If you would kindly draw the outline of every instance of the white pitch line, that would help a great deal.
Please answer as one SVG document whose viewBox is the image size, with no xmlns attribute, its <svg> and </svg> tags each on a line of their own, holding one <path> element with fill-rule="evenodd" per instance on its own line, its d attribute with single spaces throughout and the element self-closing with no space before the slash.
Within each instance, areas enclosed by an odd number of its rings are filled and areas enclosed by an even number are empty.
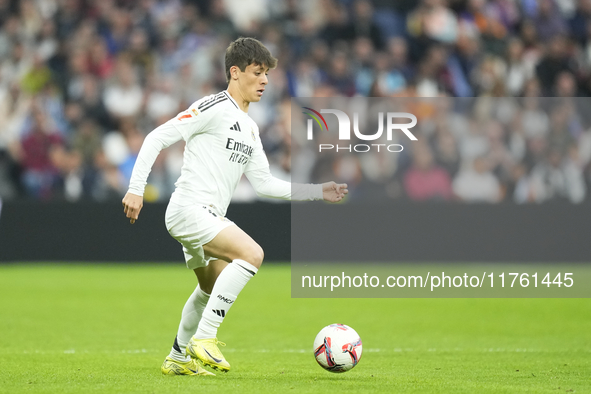
<svg viewBox="0 0 591 394">
<path fill-rule="evenodd" d="M 427 348 L 423 349 L 407 348 L 367 348 L 362 351 L 370 353 L 418 353 L 422 352 L 429 353 L 469 352 L 474 353 L 480 353 L 484 352 L 489 353 L 493 352 L 500 353 L 522 353 L 526 352 L 535 353 L 562 352 L 561 351 L 591 353 L 591 350 L 585 349 L 568 349 L 556 350 L 552 349 L 504 348 L 482 348 L 478 349 L 454 348 Z M 164 354 L 166 350 L 158 349 L 144 349 L 134 349 L 93 351 L 76 349 L 69 349 L 50 351 L 44 351 L 36 350 L 32 351 L 26 350 L 17 353 L 22 354 L 120 354 Z M 223 353 L 313 353 L 312 349 L 295 348 L 279 349 L 257 349 L 257 350 L 238 348 L 225 349 Z M 18 352 L 12 352 L 4 350 L 0 354 L 15 354 Z"/>
</svg>

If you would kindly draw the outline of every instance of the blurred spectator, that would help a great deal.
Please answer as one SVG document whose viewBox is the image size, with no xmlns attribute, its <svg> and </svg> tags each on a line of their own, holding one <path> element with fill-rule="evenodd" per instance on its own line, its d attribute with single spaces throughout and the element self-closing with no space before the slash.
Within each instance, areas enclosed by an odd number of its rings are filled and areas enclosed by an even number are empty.
<svg viewBox="0 0 591 394">
<path fill-rule="evenodd" d="M 51 78 L 51 72 L 44 62 L 42 58 L 37 54 L 34 58 L 32 66 L 29 69 L 23 76 L 21 82 L 21 89 L 25 92 L 30 94 L 34 94 L 40 92 L 49 82 Z"/>
<path fill-rule="evenodd" d="M 209 20 L 211 24 L 213 31 L 217 34 L 224 37 L 232 37 L 236 35 L 236 27 L 230 19 L 226 10 L 225 0 L 212 0 L 210 4 L 210 9 Z M 295 1 L 291 3 L 295 5 Z"/>
<path fill-rule="evenodd" d="M 501 55 L 503 51 L 505 38 L 508 32 L 508 28 L 513 27 L 518 14 L 514 4 L 508 1 L 502 2 L 498 1 L 494 2 L 489 2 L 482 0 L 469 0 L 466 11 L 460 14 L 460 23 L 464 29 L 468 29 L 477 32 L 480 36 L 484 45 L 485 51 L 494 55 Z"/>
<path fill-rule="evenodd" d="M 71 37 L 80 20 L 80 16 L 84 13 L 82 2 L 77 0 L 65 0 L 61 5 L 56 13 L 56 17 L 55 18 L 57 26 L 57 32 L 59 39 L 64 40 Z"/>
<path fill-rule="evenodd" d="M 93 41 L 89 55 L 89 71 L 98 77 L 104 79 L 110 77 L 114 68 L 114 63 L 113 58 L 108 51 L 105 41 L 101 38 L 96 37 Z"/>
<path fill-rule="evenodd" d="M 143 90 L 137 81 L 137 77 L 131 64 L 126 57 L 122 57 L 118 60 L 115 80 L 108 86 L 105 89 L 103 98 L 105 106 L 110 115 L 116 118 L 127 117 L 131 117 L 139 115 L 143 102 Z"/>
<path fill-rule="evenodd" d="M 2 29 L 0 29 L 0 58 L 4 59 L 12 53 L 13 46 L 18 44 L 22 39 L 20 19 L 17 15 L 12 15 L 6 10 L 2 10 L 0 18 L 2 19 Z M 6 0 L 3 4 L 10 4 Z"/>
<path fill-rule="evenodd" d="M 105 135 L 102 142 L 102 149 L 97 153 L 95 164 L 98 170 L 96 181 L 92 190 L 92 197 L 98 201 L 119 200 L 121 195 L 123 195 L 127 190 L 126 178 L 119 168 L 122 164 L 126 162 L 129 156 L 129 148 L 123 135 L 117 132 L 110 132 Z"/>
<path fill-rule="evenodd" d="M 568 21 L 571 33 L 574 39 L 578 41 L 582 46 L 588 42 L 588 38 L 589 26 L 591 22 L 591 0 L 578 0 L 576 9 L 575 13 L 572 18 Z"/>
<path fill-rule="evenodd" d="M 489 166 L 494 175 L 498 178 L 501 183 L 505 182 L 510 178 L 511 170 L 515 164 L 515 160 L 512 155 L 505 141 L 506 141 L 505 130 L 502 124 L 494 120 L 490 120 L 486 125 L 486 131 L 488 143 L 488 152 L 486 153 L 486 157 Z"/>
<path fill-rule="evenodd" d="M 21 0 L 19 3 L 20 13 L 20 17 L 22 25 L 22 30 L 24 37 L 28 40 L 32 40 L 37 34 L 41 29 L 43 22 L 42 17 L 34 1 L 32 0 Z"/>
<path fill-rule="evenodd" d="M 478 202 L 495 203 L 501 201 L 501 188 L 497 179 L 492 173 L 486 160 L 482 157 L 476 157 L 471 165 L 461 170 L 453 181 L 453 191 L 460 199 L 466 202 Z"/>
<path fill-rule="evenodd" d="M 21 130 L 32 105 L 32 99 L 21 91 L 16 84 L 10 87 L 0 85 L 0 199 L 4 198 L 8 199 L 17 197 L 19 190 L 19 179 L 20 177 L 17 163 L 21 149 L 19 132 Z"/>
<path fill-rule="evenodd" d="M 537 12 L 534 18 L 534 24 L 535 24 L 538 37 L 544 42 L 553 38 L 565 34 L 567 31 L 566 22 L 561 14 L 555 1 L 553 0 L 539 0 L 538 5 Z"/>
<path fill-rule="evenodd" d="M 372 43 L 374 48 L 378 50 L 383 50 L 385 46 L 384 38 L 379 28 L 373 18 L 374 12 L 372 3 L 368 0 L 355 0 L 353 6 L 353 15 L 355 15 L 355 21 L 350 23 L 349 27 L 353 32 L 353 39 L 358 38 L 368 38 Z"/>
<path fill-rule="evenodd" d="M 443 169 L 435 164 L 432 153 L 427 145 L 419 145 L 413 151 L 413 166 L 408 170 L 404 176 L 404 180 L 405 192 L 411 200 L 420 201 L 433 200 L 431 201 L 444 200 L 449 200 L 452 196 L 451 180 L 449 174 Z"/>
<path fill-rule="evenodd" d="M 58 171 L 55 165 L 53 154 L 56 148 L 63 146 L 63 140 L 60 135 L 52 126 L 46 115 L 41 108 L 34 107 L 32 115 L 33 117 L 33 122 L 31 130 L 22 140 L 22 150 L 20 153 L 20 159 L 23 170 L 22 178 L 24 186 L 28 195 L 35 198 L 48 199 L 52 197 L 55 192 L 56 184 L 58 180 Z"/>
<path fill-rule="evenodd" d="M 0 85 L 0 149 L 4 149 L 11 152 L 12 156 L 16 156 L 17 147 L 21 138 L 20 134 L 24 127 L 25 122 L 31 110 L 33 101 L 31 96 L 22 91 L 16 83 L 10 86 Z"/>
<path fill-rule="evenodd" d="M 518 164 L 512 168 L 511 178 L 508 184 L 506 198 L 517 203 L 526 203 L 533 202 L 533 197 L 529 179 L 526 167 L 522 164 Z"/>
<path fill-rule="evenodd" d="M 82 80 L 81 95 L 77 102 L 82 108 L 82 110 L 86 117 L 95 121 L 104 129 L 110 129 L 114 127 L 101 96 L 101 89 L 99 80 L 92 75 L 86 74 Z"/>
<path fill-rule="evenodd" d="M 70 54 L 68 68 L 68 73 L 69 77 L 67 83 L 67 95 L 70 100 L 78 100 L 82 96 L 83 88 L 83 80 L 88 71 L 89 67 L 86 50 L 77 50 Z"/>
<path fill-rule="evenodd" d="M 504 96 L 504 83 L 506 70 L 505 65 L 501 59 L 495 56 L 485 56 L 477 69 L 474 70 L 473 75 L 473 84 L 476 88 L 476 90 L 480 95 L 493 96 Z"/>
<path fill-rule="evenodd" d="M 252 33 L 253 31 L 258 25 L 269 17 L 268 12 L 268 2 L 264 0 L 251 0 L 246 8 L 242 0 L 223 0 L 225 5 L 225 9 L 234 26 L 240 31 L 247 33 Z"/>
<path fill-rule="evenodd" d="M 127 148 L 127 154 L 119 164 L 119 169 L 124 179 L 124 184 L 128 185 L 135 162 L 143 141 L 143 136 L 135 126 L 133 122 L 127 119 L 123 121 L 122 120 L 120 130 L 124 137 Z"/>
<path fill-rule="evenodd" d="M 532 77 L 532 70 L 528 68 L 523 59 L 524 48 L 521 39 L 515 38 L 509 41 L 506 54 L 507 60 L 507 66 L 505 84 L 505 89 L 508 94 L 512 96 L 520 95 L 527 80 Z"/>
<path fill-rule="evenodd" d="M 580 203 L 585 198 L 586 192 L 586 188 L 582 172 L 576 165 L 571 158 L 565 158 L 560 150 L 556 149 L 552 149 L 549 153 L 546 161 L 538 163 L 532 170 L 530 184 L 533 201 L 537 202 L 541 202 L 553 200 L 565 200 L 574 203 Z"/>
<path fill-rule="evenodd" d="M 557 75 L 553 89 L 554 96 L 559 97 L 575 97 L 579 96 L 579 92 L 577 90 L 577 83 L 573 74 L 567 71 L 563 71 Z"/>
<path fill-rule="evenodd" d="M 447 56 L 446 49 L 442 46 L 432 46 L 427 52 L 424 58 L 419 62 L 415 82 L 418 95 L 422 97 L 436 97 L 442 94 L 447 88 L 451 92 L 450 80 L 446 78 L 448 75 L 445 69 Z"/>
<path fill-rule="evenodd" d="M 526 19 L 521 23 L 520 36 L 523 43 L 523 52 L 522 59 L 526 68 L 528 75 L 533 75 L 543 53 L 543 46 L 547 44 L 547 42 L 541 42 L 538 36 L 534 25 L 531 20 Z"/>
<path fill-rule="evenodd" d="M 467 133 L 460 140 L 460 152 L 463 160 L 469 162 L 478 157 L 483 156 L 488 152 L 490 147 L 488 139 L 483 128 L 483 124 L 478 124 L 478 120 L 473 120 L 471 123 Z"/>
<path fill-rule="evenodd" d="M 569 58 L 568 49 L 568 44 L 567 39 L 563 36 L 554 36 L 550 38 L 546 55 L 542 58 L 537 66 L 536 71 L 537 76 L 541 84 L 542 92 L 549 96 L 551 96 L 553 86 L 555 85 L 556 77 L 562 72 L 567 71 L 571 71 L 571 67 L 572 59 Z"/>
<path fill-rule="evenodd" d="M 407 23 L 408 29 L 410 34 L 417 37 L 426 37 L 444 43 L 452 43 L 456 42 L 458 33 L 458 24 L 457 17 L 447 6 L 447 0 L 422 0 L 419 6 L 414 12 L 409 15 Z"/>
<path fill-rule="evenodd" d="M 55 23 L 51 20 L 48 19 L 43 21 L 43 24 L 41 28 L 39 33 L 36 38 L 36 53 L 39 58 L 44 62 L 48 60 L 55 55 L 59 47 L 59 42 L 56 37 L 56 31 Z"/>
<path fill-rule="evenodd" d="M 90 167 L 94 166 L 94 161 L 101 148 L 101 134 L 97 125 L 92 119 L 85 119 L 80 125 L 77 130 L 76 134 L 73 138 L 72 143 L 72 148 L 80 154 L 83 166 Z"/>
<path fill-rule="evenodd" d="M 519 125 L 524 131 L 527 138 L 544 137 L 547 135 L 549 128 L 549 119 L 547 114 L 541 107 L 541 100 L 536 97 L 527 97 L 523 102 L 524 109 L 521 114 L 521 124 Z"/>
<path fill-rule="evenodd" d="M 25 74 L 29 71 L 33 63 L 33 54 L 26 50 L 24 44 L 20 41 L 15 41 L 11 47 L 10 54 L 7 59 L 3 60 L 2 65 L 0 68 L 0 77 L 2 81 L 11 82 L 20 81 Z"/>
<path fill-rule="evenodd" d="M 96 167 L 96 162 L 97 158 L 101 153 L 101 139 L 102 135 L 98 126 L 92 119 L 85 119 L 80 124 L 72 140 L 72 150 L 77 153 L 80 159 L 79 171 L 81 178 L 82 193 L 81 195 L 88 198 L 92 197 L 93 190 L 98 175 L 98 171 Z"/>
<path fill-rule="evenodd" d="M 333 46 L 338 40 L 351 41 L 354 37 L 353 31 L 350 29 L 347 10 L 343 3 L 332 0 L 325 2 L 325 13 L 327 17 L 327 22 L 320 34 L 323 40 L 331 46 Z"/>
<path fill-rule="evenodd" d="M 456 141 L 452 133 L 445 129 L 444 129 L 437 132 L 437 134 L 434 139 L 434 154 L 436 163 L 445 170 L 453 178 L 459 170 L 461 157 L 458 150 Z"/>
<path fill-rule="evenodd" d="M 390 42 L 390 53 L 384 53 L 378 52 L 375 58 L 374 85 L 374 95 L 384 96 L 390 96 L 399 92 L 405 88 L 407 84 L 406 65 L 406 46 L 402 40 L 394 37 Z"/>
<path fill-rule="evenodd" d="M 172 38 L 165 38 L 157 55 L 157 63 L 159 68 L 158 73 L 166 75 L 172 75 L 176 74 L 185 61 L 186 55 L 178 47 L 178 43 L 176 39 L 171 37 Z"/>
<path fill-rule="evenodd" d="M 288 77 L 291 94 L 297 97 L 313 97 L 315 88 L 319 85 L 323 77 L 323 74 L 316 64 L 310 58 L 305 58 L 298 61 L 292 70 L 289 72 Z M 358 75 L 358 79 L 365 78 L 365 72 L 362 68 Z M 358 84 L 364 84 L 364 81 L 359 81 Z M 371 78 L 371 75 L 367 75 L 367 78 Z M 370 73 L 369 69 L 367 72 Z"/>
<path fill-rule="evenodd" d="M 59 172 L 60 176 L 56 181 L 55 189 L 68 201 L 74 202 L 79 200 L 83 195 L 84 190 L 83 185 L 83 179 L 84 173 L 82 165 L 81 156 L 78 151 L 65 149 L 63 146 L 55 147 L 52 153 L 52 160 L 56 168 Z"/>
<path fill-rule="evenodd" d="M 575 144 L 575 138 L 581 131 L 576 118 L 572 115 L 572 108 L 564 104 L 562 105 L 557 105 L 551 109 L 550 116 L 550 132 L 547 138 L 547 143 L 550 149 L 557 150 L 562 154 L 566 154 L 569 148 Z"/>
<path fill-rule="evenodd" d="M 345 53 L 336 53 L 331 61 L 329 71 L 327 77 L 327 83 L 331 86 L 335 88 L 338 93 L 345 96 L 353 96 L 355 92 L 355 86 L 353 76 L 350 67 L 350 65 Z"/>
<path fill-rule="evenodd" d="M 129 44 L 127 51 L 131 63 L 139 74 L 140 81 L 145 82 L 148 76 L 151 75 L 155 60 L 151 50 L 149 47 L 149 38 L 147 33 L 144 29 L 136 28 L 130 33 Z"/>
<path fill-rule="evenodd" d="M 390 68 L 390 60 L 386 53 L 377 53 L 375 60 L 375 69 L 373 77 L 373 86 L 370 86 L 372 96 L 387 97 L 403 90 L 407 84 L 405 78 L 396 70 Z"/>
<path fill-rule="evenodd" d="M 115 55 L 124 50 L 129 44 L 129 38 L 131 31 L 131 22 L 129 13 L 125 10 L 120 8 L 113 8 L 107 16 L 107 22 L 102 32 L 105 41 L 110 54 Z"/>
<path fill-rule="evenodd" d="M 161 124 L 167 121 L 181 111 L 180 104 L 180 100 L 174 95 L 172 81 L 170 78 L 164 78 L 156 81 L 155 89 L 148 95 L 146 105 L 146 114 L 157 124 Z"/>
</svg>

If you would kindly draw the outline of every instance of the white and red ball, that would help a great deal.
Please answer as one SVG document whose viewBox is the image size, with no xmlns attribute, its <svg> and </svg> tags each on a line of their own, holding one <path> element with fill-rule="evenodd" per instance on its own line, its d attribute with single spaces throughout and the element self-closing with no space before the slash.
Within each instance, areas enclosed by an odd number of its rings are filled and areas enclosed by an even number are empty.
<svg viewBox="0 0 591 394">
<path fill-rule="evenodd" d="M 316 337 L 314 343 L 314 355 L 319 365 L 328 371 L 338 373 L 347 371 L 356 366 L 362 356 L 362 342 L 355 330 L 348 326 L 341 324 L 332 324 L 323 328 Z"/>
</svg>

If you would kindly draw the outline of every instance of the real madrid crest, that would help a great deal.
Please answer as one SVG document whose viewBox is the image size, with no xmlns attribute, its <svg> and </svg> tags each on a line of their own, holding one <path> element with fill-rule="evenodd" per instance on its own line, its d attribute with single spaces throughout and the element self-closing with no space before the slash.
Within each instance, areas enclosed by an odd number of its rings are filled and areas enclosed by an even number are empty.
<svg viewBox="0 0 591 394">
<path fill-rule="evenodd" d="M 254 133 L 254 129 L 251 128 L 251 134 L 253 141 L 256 141 L 256 138 Z"/>
</svg>

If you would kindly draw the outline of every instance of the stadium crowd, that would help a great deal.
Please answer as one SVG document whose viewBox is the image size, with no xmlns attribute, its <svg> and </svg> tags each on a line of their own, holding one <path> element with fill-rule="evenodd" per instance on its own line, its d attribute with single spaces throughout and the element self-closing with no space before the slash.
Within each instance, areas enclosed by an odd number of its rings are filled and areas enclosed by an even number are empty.
<svg viewBox="0 0 591 394">
<path fill-rule="evenodd" d="M 203 96 L 225 89 L 224 52 L 230 41 L 241 35 L 258 37 L 280 61 L 261 102 L 251 107 L 249 114 L 258 124 L 274 175 L 289 180 L 292 163 L 290 127 L 290 97 L 441 97 L 441 108 L 450 109 L 448 97 L 474 97 L 469 116 L 454 116 L 452 110 L 434 117 L 417 144 L 407 144 L 403 154 L 391 156 L 378 172 L 374 161 L 348 156 L 329 170 L 352 185 L 351 201 L 376 188 L 354 185 L 384 185 L 385 195 L 393 199 L 528 203 L 561 200 L 577 203 L 587 200 L 591 177 L 591 117 L 587 97 L 591 96 L 591 0 L 249 0 L 246 8 L 242 0 L 0 0 L 0 199 L 120 200 L 126 191 L 136 155 L 146 134 Z M 163 151 L 152 170 L 145 196 L 147 201 L 167 201 L 182 164 L 182 143 Z M 326 166 L 319 157 L 310 157 L 309 181 L 325 181 Z M 235 200 L 250 201 L 257 196 L 245 185 L 240 185 Z"/>
</svg>

